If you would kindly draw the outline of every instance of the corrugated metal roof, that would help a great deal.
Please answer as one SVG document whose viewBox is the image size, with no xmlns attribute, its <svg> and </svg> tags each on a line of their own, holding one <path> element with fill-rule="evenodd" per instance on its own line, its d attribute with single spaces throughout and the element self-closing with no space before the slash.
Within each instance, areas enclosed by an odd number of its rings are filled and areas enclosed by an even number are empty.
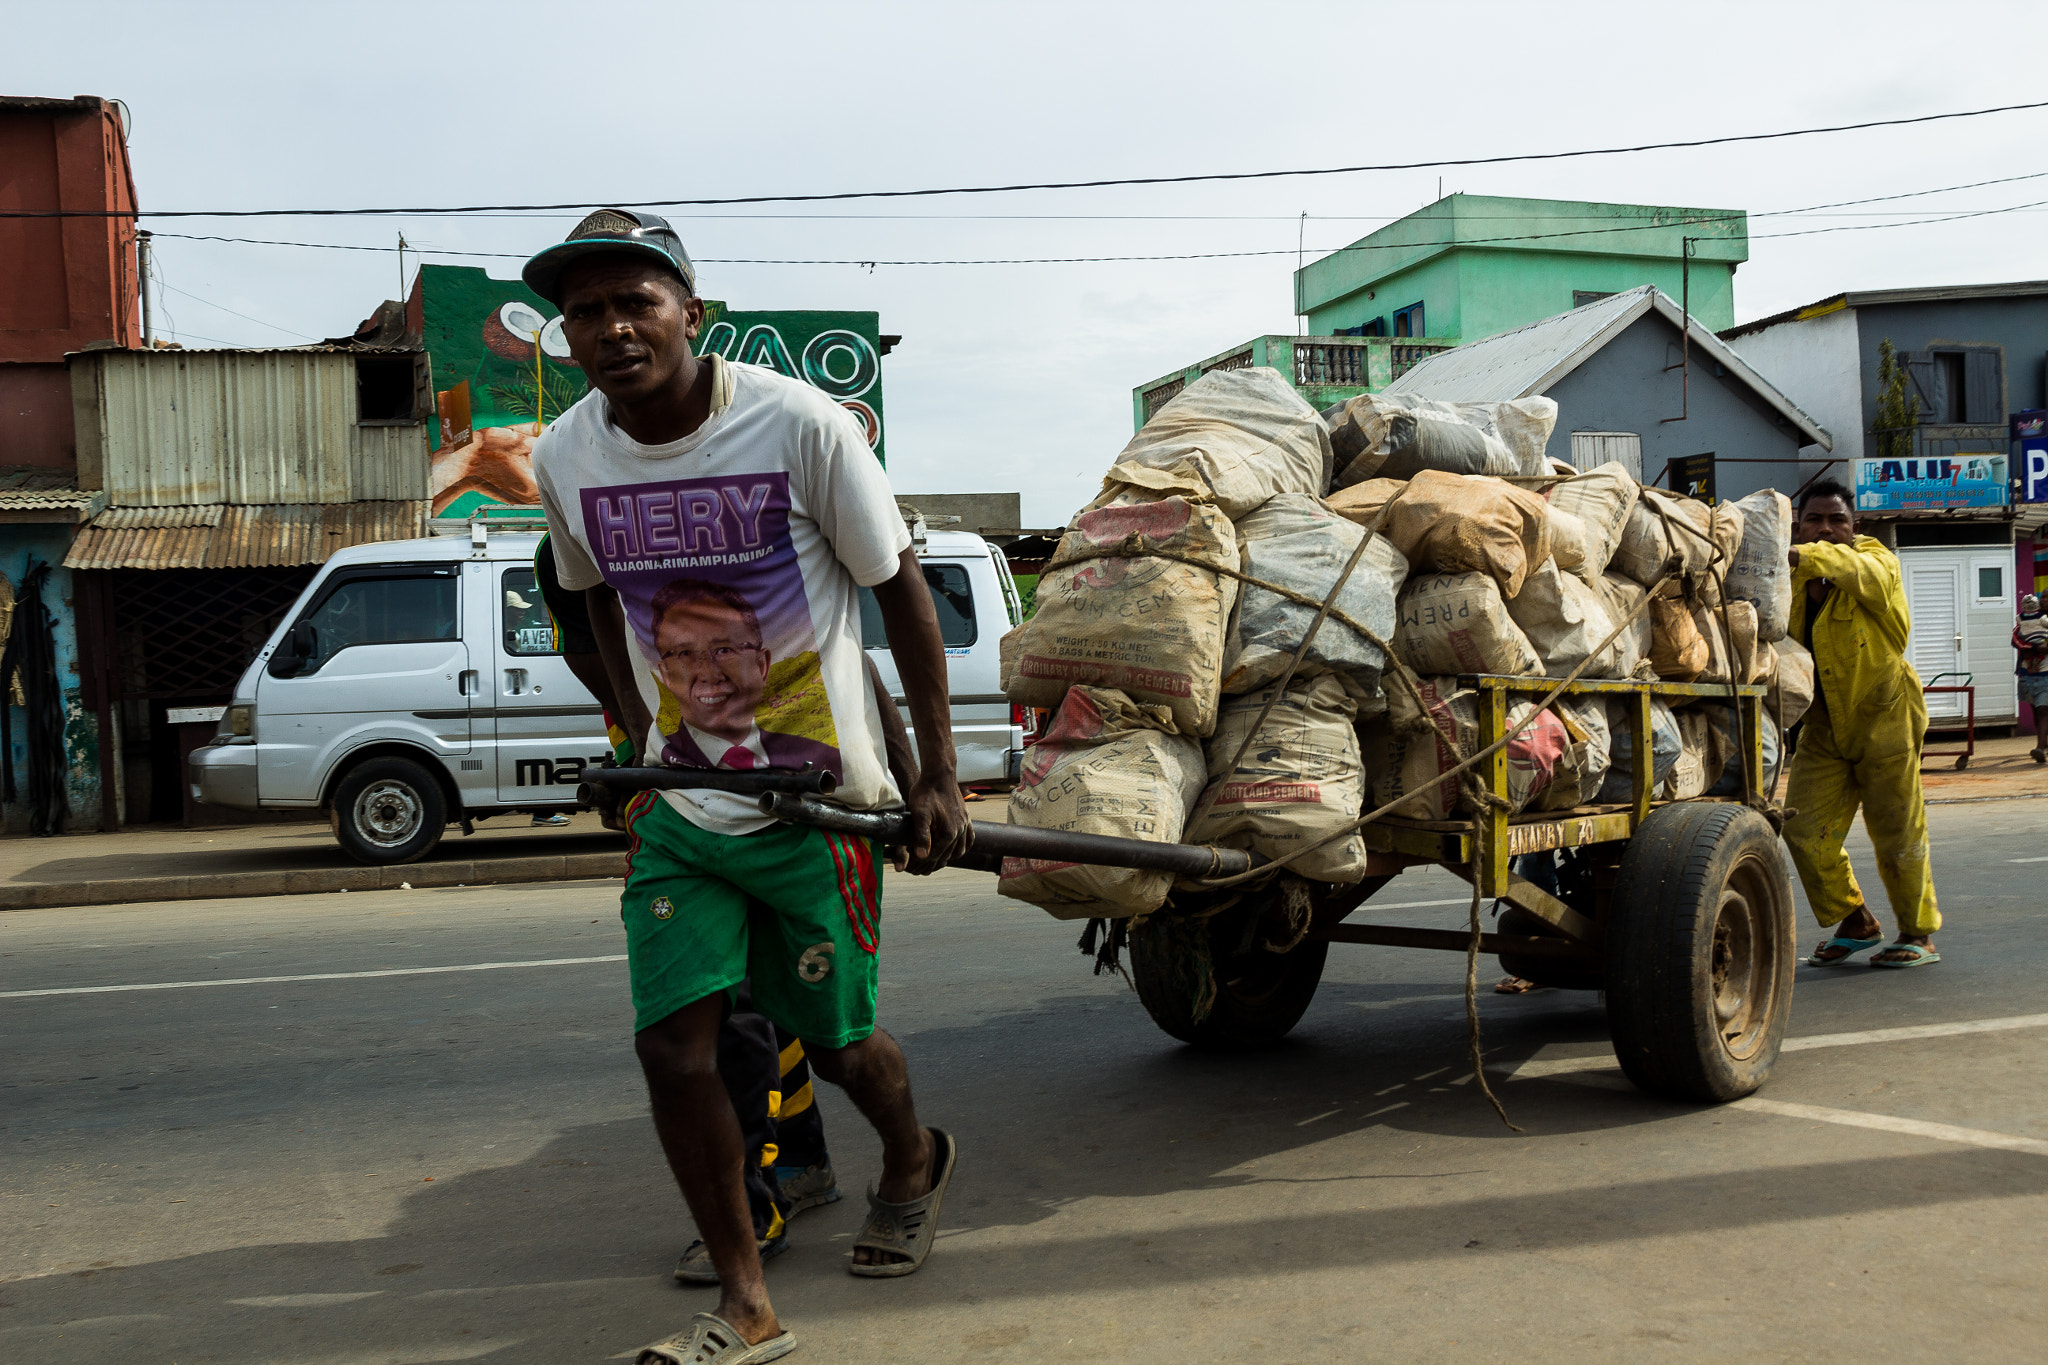
<svg viewBox="0 0 2048 1365">
<path fill-rule="evenodd" d="M 1838 293 L 1804 306 L 1740 324 L 1717 333 L 1722 339 L 1730 339 L 1785 323 L 1824 315 L 1843 308 L 1931 302 L 1971 301 L 2034 297 L 2048 294 L 2048 281 L 2038 280 L 1988 284 L 1916 287 Z"/>
<path fill-rule="evenodd" d="M 102 490 L 88 490 L 75 487 L 76 477 L 66 470 L 30 466 L 0 468 L 0 520 L 9 522 L 76 523 L 86 521 L 105 506 L 108 495 Z"/>
<path fill-rule="evenodd" d="M 1684 311 L 1653 285 L 1645 285 L 1600 299 L 1576 309 L 1440 353 L 1423 360 L 1389 384 L 1386 391 L 1452 402 L 1497 401 L 1543 394 L 1640 318 L 1655 310 L 1676 329 L 1685 329 Z M 1832 449 L 1832 437 L 1694 317 L 1689 329 L 1692 343 L 1706 359 L 1720 364 L 1800 430 L 1807 443 Z"/>
<path fill-rule="evenodd" d="M 417 538 L 426 534 L 429 505 L 425 500 L 329 504 L 284 504 L 260 506 L 202 505 L 110 508 L 79 533 L 63 564 L 74 569 L 170 569 L 284 567 L 322 563 L 336 551 L 360 544 Z"/>
</svg>

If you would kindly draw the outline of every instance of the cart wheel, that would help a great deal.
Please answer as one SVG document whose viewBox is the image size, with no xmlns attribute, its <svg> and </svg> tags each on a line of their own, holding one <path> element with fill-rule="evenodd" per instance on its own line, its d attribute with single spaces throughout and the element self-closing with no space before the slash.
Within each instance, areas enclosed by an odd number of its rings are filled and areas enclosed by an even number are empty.
<svg viewBox="0 0 2048 1365">
<path fill-rule="evenodd" d="M 1749 1094 L 1763 1084 L 1775 1063 L 1789 1015 L 1796 950 L 1793 938 L 1792 897 L 1778 838 L 1762 815 L 1742 805 L 1679 802 L 1652 813 L 1627 846 L 1613 891 L 1607 941 L 1607 1014 L 1616 1054 L 1626 1075 L 1645 1091 L 1676 1099 L 1721 1103 Z"/>
<path fill-rule="evenodd" d="M 1965 755 L 1957 758 L 1954 764 L 1954 769 L 1959 771 L 1967 769 L 1969 762 L 1969 756 Z"/>
<path fill-rule="evenodd" d="M 1155 914 L 1130 934 L 1131 972 L 1139 997 L 1156 1024 L 1170 1036 L 1207 1050 L 1235 1050 L 1270 1045 L 1285 1036 L 1300 1019 L 1317 989 L 1327 956 L 1328 943 L 1307 939 L 1285 954 L 1268 952 L 1256 932 L 1248 953 L 1237 953 L 1244 940 L 1248 911 L 1190 920 Z M 1215 997 L 1206 1016 L 1196 1020 L 1196 1006 L 1207 981 L 1214 981 Z"/>
</svg>

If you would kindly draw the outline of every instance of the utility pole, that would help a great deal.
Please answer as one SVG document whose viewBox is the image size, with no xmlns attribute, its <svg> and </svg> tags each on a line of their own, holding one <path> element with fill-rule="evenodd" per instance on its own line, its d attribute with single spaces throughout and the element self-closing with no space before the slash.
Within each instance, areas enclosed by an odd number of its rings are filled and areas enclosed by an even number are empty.
<svg viewBox="0 0 2048 1365">
<path fill-rule="evenodd" d="M 146 230 L 137 230 L 138 275 L 142 337 L 144 348 L 153 349 L 152 313 L 150 294 L 151 255 L 150 246 L 151 234 Z"/>
</svg>

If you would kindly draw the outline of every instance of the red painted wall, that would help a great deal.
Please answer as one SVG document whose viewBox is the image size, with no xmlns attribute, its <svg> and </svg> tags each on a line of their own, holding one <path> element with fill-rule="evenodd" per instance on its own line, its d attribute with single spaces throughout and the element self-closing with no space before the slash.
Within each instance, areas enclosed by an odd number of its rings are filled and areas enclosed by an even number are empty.
<svg viewBox="0 0 2048 1365">
<path fill-rule="evenodd" d="M 74 463 L 74 434 L 63 355 L 100 342 L 132 347 L 141 345 L 134 218 L 118 217 L 0 218 L 0 425 L 0 465 L 68 466 Z M 0 210 L 113 210 L 132 216 L 136 203 L 120 114 L 113 102 L 90 96 L 66 100 L 0 97 Z"/>
</svg>

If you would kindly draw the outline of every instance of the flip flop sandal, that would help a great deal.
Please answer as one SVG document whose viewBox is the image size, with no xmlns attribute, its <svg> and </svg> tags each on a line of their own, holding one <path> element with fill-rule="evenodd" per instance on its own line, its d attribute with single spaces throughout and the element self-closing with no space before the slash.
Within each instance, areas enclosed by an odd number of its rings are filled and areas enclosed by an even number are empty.
<svg viewBox="0 0 2048 1365">
<path fill-rule="evenodd" d="M 672 1276 L 679 1282 L 689 1284 L 716 1285 L 720 1282 L 718 1273 L 710 1258 L 707 1245 L 700 1239 L 692 1242 L 679 1259 Z M 786 1229 L 771 1238 L 760 1238 L 757 1244 L 760 1258 L 764 1265 L 787 1249 L 789 1238 Z"/>
<path fill-rule="evenodd" d="M 1855 954 L 1881 945 L 1884 941 L 1881 934 L 1868 939 L 1855 939 L 1836 935 L 1818 946 L 1809 958 L 1810 965 L 1818 967 L 1831 967 L 1845 964 Z M 1831 949 L 1840 949 L 1839 955 L 1823 958 L 1819 955 Z"/>
<path fill-rule="evenodd" d="M 891 1252 L 906 1259 L 873 1264 L 850 1264 L 848 1272 L 859 1277 L 884 1278 L 905 1276 L 919 1269 L 932 1251 L 941 1203 L 956 1165 L 957 1149 L 954 1140 L 940 1128 L 927 1128 L 937 1148 L 930 1191 L 921 1197 L 896 1205 L 879 1200 L 873 1186 L 868 1190 L 869 1219 L 853 1247 Z"/>
<path fill-rule="evenodd" d="M 1885 948 L 1884 953 L 1899 952 L 1911 953 L 1912 957 L 1902 960 L 1886 960 L 1883 954 L 1873 958 L 1869 965 L 1874 968 L 1895 969 L 1913 968 L 1938 963 L 1941 959 L 1939 953 L 1925 945 L 1905 943 L 1892 943 Z"/>
<path fill-rule="evenodd" d="M 778 1336 L 750 1345 L 730 1323 L 712 1313 L 700 1312 L 692 1317 L 685 1331 L 669 1338 L 643 1347 L 636 1358 L 636 1365 L 756 1365 L 780 1359 L 795 1349 L 796 1341 L 793 1332 L 785 1330 Z"/>
</svg>

